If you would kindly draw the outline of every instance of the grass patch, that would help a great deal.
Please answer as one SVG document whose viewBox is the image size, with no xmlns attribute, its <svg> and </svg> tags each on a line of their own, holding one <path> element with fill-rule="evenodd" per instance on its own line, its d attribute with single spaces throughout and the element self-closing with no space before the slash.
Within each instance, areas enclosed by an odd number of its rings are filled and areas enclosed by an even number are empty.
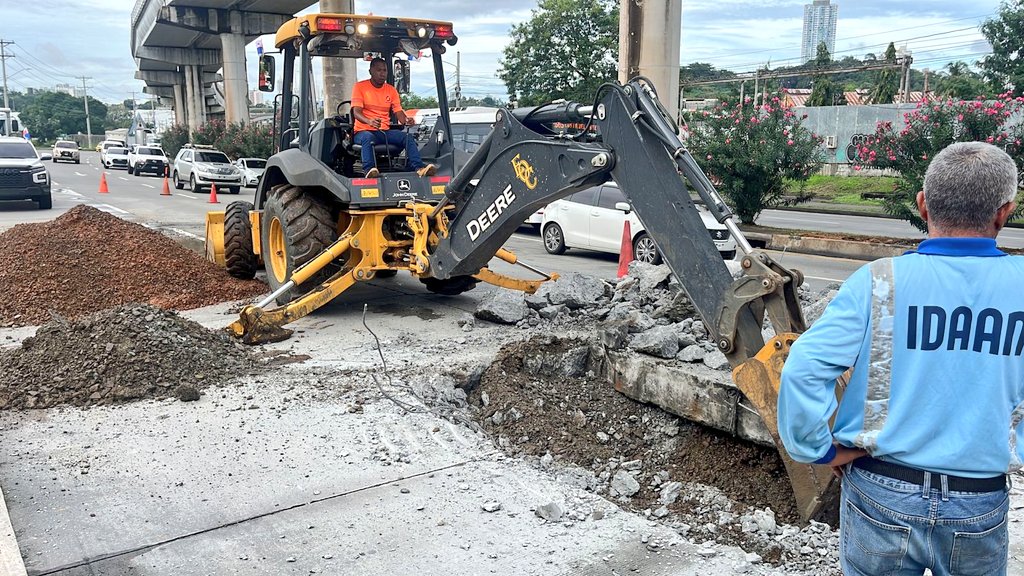
<svg viewBox="0 0 1024 576">
<path fill-rule="evenodd" d="M 881 206 L 881 200 L 870 196 L 891 193 L 898 179 L 891 177 L 850 177 L 815 175 L 810 178 L 805 185 L 804 192 L 812 195 L 814 201 L 837 204 Z M 795 182 L 788 183 L 789 191 L 794 195 L 799 192 L 799 184 Z"/>
</svg>

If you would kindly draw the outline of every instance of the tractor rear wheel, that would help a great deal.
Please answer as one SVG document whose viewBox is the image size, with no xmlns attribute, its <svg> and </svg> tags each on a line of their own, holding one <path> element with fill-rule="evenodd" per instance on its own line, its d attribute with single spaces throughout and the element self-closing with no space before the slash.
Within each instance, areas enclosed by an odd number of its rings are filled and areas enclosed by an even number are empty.
<svg viewBox="0 0 1024 576">
<path fill-rule="evenodd" d="M 288 281 L 295 270 L 313 259 L 337 239 L 336 223 L 328 208 L 310 193 L 303 189 L 286 183 L 274 187 L 264 206 L 261 221 L 261 249 L 268 282 L 272 290 L 276 290 Z M 277 298 L 278 303 L 283 304 L 313 289 L 340 269 L 342 264 L 333 261 L 304 283 L 294 287 Z"/>
<path fill-rule="evenodd" d="M 254 278 L 259 264 L 258 259 L 253 250 L 249 212 L 255 208 L 252 203 L 244 201 L 237 201 L 228 204 L 225 211 L 224 228 L 224 253 L 227 270 L 232 277 L 246 280 Z"/>
</svg>

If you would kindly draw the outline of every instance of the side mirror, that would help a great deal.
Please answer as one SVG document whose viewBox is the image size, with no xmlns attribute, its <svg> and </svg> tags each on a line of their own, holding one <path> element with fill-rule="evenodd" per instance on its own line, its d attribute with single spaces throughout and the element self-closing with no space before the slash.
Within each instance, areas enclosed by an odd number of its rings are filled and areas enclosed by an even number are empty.
<svg viewBox="0 0 1024 576">
<path fill-rule="evenodd" d="M 626 213 L 631 213 L 632 209 L 630 204 L 626 202 L 617 202 L 615 205 L 615 209 Z"/>
<path fill-rule="evenodd" d="M 259 91 L 264 92 L 274 92 L 275 88 L 276 63 L 274 57 L 269 54 L 264 54 L 259 61 L 258 86 Z"/>
<path fill-rule="evenodd" d="M 410 62 L 407 60 L 402 60 L 396 59 L 394 62 L 394 77 L 396 90 L 401 94 L 407 94 L 411 91 Z"/>
</svg>

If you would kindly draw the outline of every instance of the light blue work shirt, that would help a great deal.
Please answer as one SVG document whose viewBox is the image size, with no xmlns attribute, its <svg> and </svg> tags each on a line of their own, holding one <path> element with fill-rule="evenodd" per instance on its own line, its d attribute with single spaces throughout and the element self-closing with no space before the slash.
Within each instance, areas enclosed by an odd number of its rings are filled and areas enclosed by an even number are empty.
<svg viewBox="0 0 1024 576">
<path fill-rule="evenodd" d="M 820 319 L 794 343 L 783 370 L 778 405 L 778 428 L 787 452 L 798 462 L 828 463 L 835 455 L 834 441 L 844 446 L 865 448 L 873 457 L 929 471 L 968 477 L 990 477 L 1019 469 L 1024 458 L 1024 273 L 1024 257 L 1009 256 L 996 248 L 995 240 L 985 238 L 940 238 L 923 241 L 917 249 L 896 258 L 880 260 L 859 269 L 845 282 Z M 836 412 L 835 380 L 850 367 L 855 368 Z M 837 412 L 831 432 L 827 421 Z"/>
</svg>

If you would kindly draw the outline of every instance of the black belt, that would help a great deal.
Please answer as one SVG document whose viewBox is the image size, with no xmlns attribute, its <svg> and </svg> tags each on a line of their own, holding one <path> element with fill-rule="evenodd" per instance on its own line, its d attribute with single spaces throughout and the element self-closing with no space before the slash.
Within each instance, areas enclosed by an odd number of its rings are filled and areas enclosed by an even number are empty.
<svg viewBox="0 0 1024 576">
<path fill-rule="evenodd" d="M 941 474 L 925 471 L 891 462 L 883 461 L 868 456 L 864 456 L 853 461 L 852 466 L 871 472 L 891 478 L 923 486 L 925 482 L 926 474 L 931 474 L 930 486 L 934 489 L 941 489 Z M 948 490 L 952 491 L 982 493 L 999 491 L 1006 489 L 1006 476 L 1002 475 L 985 478 L 970 478 L 946 474 Z"/>
</svg>

